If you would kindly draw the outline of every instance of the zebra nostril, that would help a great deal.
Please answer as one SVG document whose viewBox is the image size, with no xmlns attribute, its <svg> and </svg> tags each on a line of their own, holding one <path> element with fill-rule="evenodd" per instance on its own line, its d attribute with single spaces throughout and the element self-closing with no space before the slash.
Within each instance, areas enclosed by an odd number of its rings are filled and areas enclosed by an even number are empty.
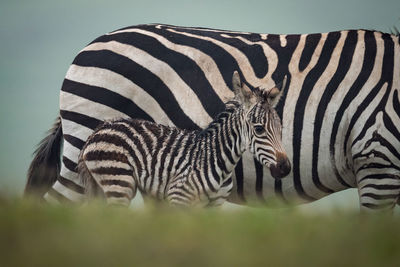
<svg viewBox="0 0 400 267">
<path fill-rule="evenodd" d="M 286 176 L 290 173 L 291 169 L 291 165 L 289 160 L 286 156 L 284 157 L 279 157 L 277 164 L 271 166 L 270 169 L 271 174 L 274 178 L 278 179 L 282 178 Z"/>
<path fill-rule="evenodd" d="M 288 158 L 286 158 L 286 159 L 283 163 L 281 167 L 281 169 L 283 173 L 283 177 L 289 174 L 291 170 L 291 166 L 290 162 Z"/>
</svg>

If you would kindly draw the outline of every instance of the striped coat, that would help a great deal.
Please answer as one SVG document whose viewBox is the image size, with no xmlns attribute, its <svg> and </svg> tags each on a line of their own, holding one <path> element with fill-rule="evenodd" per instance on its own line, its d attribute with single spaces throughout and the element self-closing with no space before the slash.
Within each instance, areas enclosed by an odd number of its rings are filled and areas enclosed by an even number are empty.
<svg viewBox="0 0 400 267">
<path fill-rule="evenodd" d="M 57 171 L 51 171 L 41 180 L 40 170 L 30 172 L 27 189 L 34 188 L 36 183 L 46 185 L 47 199 L 55 201 L 80 201 L 84 190 L 77 179 L 76 166 L 79 153 L 86 139 L 101 121 L 118 117 L 142 118 L 185 129 L 198 129 L 207 125 L 223 108 L 223 101 L 232 97 L 231 84 L 232 72 L 237 69 L 245 82 L 251 89 L 261 87 L 267 90 L 287 76 L 288 82 L 283 95 L 276 109 L 282 120 L 284 146 L 293 165 L 293 170 L 286 179 L 277 180 L 247 153 L 238 164 L 233 177 L 234 186 L 229 201 L 249 205 L 253 203 L 268 204 L 269 200 L 277 198 L 285 202 L 295 199 L 301 203 L 313 201 L 335 192 L 351 188 L 357 188 L 360 196 L 360 206 L 366 210 L 392 208 L 400 192 L 399 172 L 400 160 L 400 45 L 398 36 L 373 31 L 351 30 L 326 33 L 282 35 L 239 32 L 150 24 L 130 27 L 109 33 L 96 39 L 79 53 L 68 71 L 61 90 L 60 101 L 60 113 L 63 124 L 56 124 L 53 133 L 44 143 L 57 145 L 62 136 L 64 143 L 60 173 L 57 178 Z M 52 150 L 46 162 L 40 149 L 31 166 L 41 166 L 45 169 L 54 170 L 60 151 Z"/>
</svg>

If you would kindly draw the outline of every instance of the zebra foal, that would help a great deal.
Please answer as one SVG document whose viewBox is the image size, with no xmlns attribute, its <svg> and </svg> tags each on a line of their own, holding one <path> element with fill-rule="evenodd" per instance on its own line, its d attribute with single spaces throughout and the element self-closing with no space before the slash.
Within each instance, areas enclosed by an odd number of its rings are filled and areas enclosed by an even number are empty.
<svg viewBox="0 0 400 267">
<path fill-rule="evenodd" d="M 245 85 L 241 83 L 238 72 L 234 72 L 232 80 L 235 98 L 225 104 L 225 109 L 204 130 L 190 131 L 165 126 L 148 121 L 133 119 L 120 119 L 102 124 L 88 139 L 79 157 L 78 170 L 81 181 L 85 186 L 87 195 L 103 195 L 109 204 L 117 204 L 128 205 L 138 189 L 147 196 L 176 205 L 220 205 L 229 195 L 233 187 L 232 174 L 244 151 L 249 148 L 251 152 L 258 161 L 270 168 L 272 176 L 282 178 L 290 172 L 290 163 L 281 144 L 281 122 L 273 106 L 280 96 L 279 89 L 275 87 L 266 93 L 260 90 L 253 92 Z"/>
</svg>

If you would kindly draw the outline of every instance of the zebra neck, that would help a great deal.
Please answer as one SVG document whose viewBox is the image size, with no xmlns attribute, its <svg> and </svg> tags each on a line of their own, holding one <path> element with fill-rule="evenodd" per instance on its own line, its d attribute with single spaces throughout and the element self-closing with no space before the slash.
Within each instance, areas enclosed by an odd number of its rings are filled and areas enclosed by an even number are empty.
<svg viewBox="0 0 400 267">
<path fill-rule="evenodd" d="M 244 112 L 237 102 L 232 101 L 227 104 L 224 112 L 220 113 L 216 119 L 205 129 L 199 133 L 196 146 L 197 145 L 198 159 L 194 164 L 200 163 L 202 166 L 206 166 L 206 168 L 199 168 L 215 171 L 214 176 L 218 176 L 224 178 L 230 177 L 230 176 L 241 157 L 247 146 L 243 136 L 245 125 L 244 116 Z"/>
</svg>

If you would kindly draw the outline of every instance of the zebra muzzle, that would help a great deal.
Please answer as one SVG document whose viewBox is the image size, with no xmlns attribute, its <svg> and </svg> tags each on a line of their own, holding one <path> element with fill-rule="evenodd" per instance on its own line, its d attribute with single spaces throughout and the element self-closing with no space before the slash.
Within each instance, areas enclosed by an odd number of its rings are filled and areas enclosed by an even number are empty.
<svg viewBox="0 0 400 267">
<path fill-rule="evenodd" d="M 277 179 L 280 179 L 286 176 L 290 173 L 291 169 L 291 165 L 289 160 L 286 154 L 278 152 L 277 155 L 277 162 L 275 165 L 271 165 L 270 167 L 270 171 L 272 176 Z"/>
</svg>

